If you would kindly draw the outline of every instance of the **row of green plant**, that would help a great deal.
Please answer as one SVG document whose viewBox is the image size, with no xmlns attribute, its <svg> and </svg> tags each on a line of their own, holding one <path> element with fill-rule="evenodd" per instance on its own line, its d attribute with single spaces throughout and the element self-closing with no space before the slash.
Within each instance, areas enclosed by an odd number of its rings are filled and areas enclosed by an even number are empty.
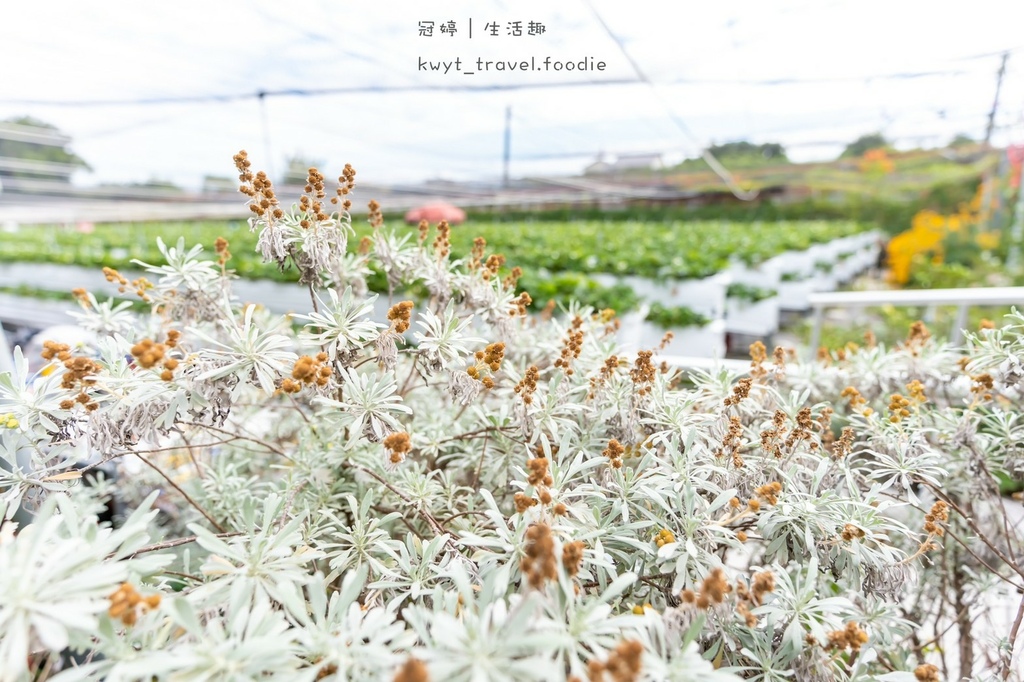
<svg viewBox="0 0 1024 682">
<path fill-rule="evenodd" d="M 731 283 L 727 289 L 727 297 L 751 303 L 756 303 L 776 296 L 778 292 L 774 289 L 759 287 L 742 283 Z"/>
<path fill-rule="evenodd" d="M 973 175 L 967 178 L 955 178 L 937 183 L 910 199 L 903 197 L 896 199 L 850 194 L 840 199 L 812 197 L 801 201 L 775 202 L 771 200 L 709 204 L 704 206 L 667 206 L 634 204 L 611 210 L 597 205 L 568 207 L 543 212 L 545 220 L 601 220 L 616 221 L 629 219 L 648 221 L 710 221 L 721 220 L 745 222 L 764 221 L 846 220 L 869 224 L 893 235 L 905 230 L 918 210 L 955 211 L 960 204 L 971 200 L 980 178 Z M 517 222 L 536 218 L 536 212 L 508 210 L 470 212 L 470 220 Z"/>
<path fill-rule="evenodd" d="M 787 250 L 800 250 L 862 231 L 861 224 L 846 221 L 766 222 L 745 223 L 724 221 L 692 222 L 601 221 L 472 223 L 452 229 L 452 252 L 457 258 L 469 253 L 477 236 L 487 239 L 489 252 L 499 252 L 526 271 L 545 269 L 555 272 L 599 272 L 650 277 L 693 278 L 707 277 L 725 268 L 733 257 L 752 265 Z M 34 261 L 117 267 L 127 265 L 132 258 L 159 263 L 162 256 L 152 245 L 157 235 L 170 242 L 184 236 L 187 243 L 211 243 L 220 235 L 230 240 L 235 257 L 229 265 L 244 277 L 294 280 L 294 273 L 278 271 L 275 266 L 262 263 L 255 251 L 255 238 L 243 221 L 226 222 L 110 224 L 98 225 L 90 235 L 57 227 L 34 227 L 6 235 L 0 245 L 0 261 Z M 369 233 L 369 226 L 356 219 L 357 238 Z M 416 227 L 402 226 L 398 231 L 416 238 Z M 359 238 L 350 241 L 350 249 L 357 246 Z"/>
<path fill-rule="evenodd" d="M 704 327 L 711 321 L 708 317 L 686 306 L 666 306 L 657 302 L 652 303 L 645 319 L 650 322 L 665 329 L 684 329 L 690 327 Z"/>
<path fill-rule="evenodd" d="M 605 286 L 585 275 L 573 272 L 555 273 L 540 271 L 525 273 L 519 281 L 519 288 L 528 291 L 533 301 L 530 307 L 536 310 L 542 309 L 550 301 L 566 304 L 571 301 L 577 301 L 583 305 L 590 306 L 598 310 L 611 309 L 621 314 L 636 309 L 640 300 L 632 288 L 624 284 Z"/>
</svg>

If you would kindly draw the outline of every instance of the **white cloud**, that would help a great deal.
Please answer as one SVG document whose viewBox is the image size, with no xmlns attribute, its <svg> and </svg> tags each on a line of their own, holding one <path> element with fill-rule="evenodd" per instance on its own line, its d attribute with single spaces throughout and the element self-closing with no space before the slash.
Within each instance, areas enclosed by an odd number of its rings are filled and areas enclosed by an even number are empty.
<svg viewBox="0 0 1024 682">
<path fill-rule="evenodd" d="M 88 182 L 138 180 L 158 176 L 196 187 L 204 174 L 231 174 L 231 153 L 247 147 L 258 165 L 282 168 L 284 156 L 297 152 L 326 161 L 328 173 L 351 161 L 367 182 L 407 181 L 440 174 L 464 177 L 499 176 L 505 105 L 513 105 L 513 174 L 572 172 L 587 160 L 569 155 L 613 151 L 695 152 L 696 144 L 734 139 L 777 140 L 793 145 L 796 158 L 836 152 L 830 145 L 878 128 L 911 144 L 940 142 L 962 130 L 980 136 L 992 100 L 998 56 L 963 61 L 957 58 L 1021 46 L 1024 4 L 1016 0 L 983 0 L 967 6 L 959 2 L 810 2 L 806 1 L 707 3 L 651 0 L 628 3 L 592 0 L 597 11 L 697 139 L 690 139 L 673 125 L 660 102 L 646 85 L 478 92 L 382 92 L 267 98 L 271 159 L 267 159 L 258 100 L 147 105 L 50 106 L 33 102 L 97 101 L 249 94 L 260 91 L 455 85 L 488 85 L 633 78 L 634 70 L 582 0 L 547 1 L 329 2 L 302 3 L 181 0 L 163 5 L 113 0 L 101 3 L 15 1 L 5 7 L 5 23 L 21 29 L 8 32 L 0 91 L 0 118 L 28 114 L 52 122 L 74 137 L 74 149 L 95 167 Z M 548 55 L 558 59 L 606 61 L 603 73 L 418 73 L 418 59 L 515 61 Z M 1024 52 L 1012 55 L 1003 89 L 1001 122 L 1018 122 L 1024 97 Z M 541 21 L 547 29 L 543 36 L 483 36 L 484 22 Z M 457 21 L 462 33 L 423 39 L 417 35 L 418 20 Z M 871 76 L 935 71 L 964 73 L 918 78 L 864 80 Z M 779 85 L 755 84 L 781 79 L 829 81 Z M 464 37 L 470 17 L 474 22 L 474 39 Z M 1003 141 L 1021 132 L 999 131 Z"/>
</svg>

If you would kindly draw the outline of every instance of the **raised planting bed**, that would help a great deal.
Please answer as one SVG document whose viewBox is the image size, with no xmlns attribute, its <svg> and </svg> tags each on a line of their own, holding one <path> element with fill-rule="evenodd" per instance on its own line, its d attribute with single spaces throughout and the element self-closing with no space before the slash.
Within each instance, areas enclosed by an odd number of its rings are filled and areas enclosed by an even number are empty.
<svg viewBox="0 0 1024 682">
<path fill-rule="evenodd" d="M 664 308 L 657 304 L 653 306 L 645 304 L 640 310 L 624 316 L 617 340 L 627 352 L 635 352 L 639 350 L 660 348 L 666 332 L 672 331 L 672 340 L 658 352 L 667 355 L 714 358 L 724 358 L 726 349 L 725 340 L 725 323 L 724 319 L 706 320 L 686 324 L 684 319 L 673 324 L 671 317 L 680 317 L 677 312 L 688 310 L 684 308 Z M 688 317 L 685 312 L 681 317 Z"/>
<path fill-rule="evenodd" d="M 468 256 L 476 236 L 487 240 L 487 253 L 504 253 L 510 266 L 517 265 L 528 271 L 544 268 L 552 272 L 600 272 L 656 278 L 690 279 L 710 276 L 727 268 L 732 259 L 755 265 L 786 251 L 798 251 L 862 232 L 861 225 L 847 221 L 808 221 L 748 222 L 714 221 L 688 222 L 617 221 L 507 222 L 472 223 L 454 228 L 451 235 L 453 257 Z M 132 258 L 160 265 L 161 255 L 154 245 L 157 235 L 172 244 L 181 235 L 188 244 L 212 244 L 219 235 L 229 240 L 234 256 L 229 266 L 245 277 L 296 279 L 295 272 L 281 272 L 272 264 L 261 263 L 255 248 L 256 237 L 242 221 L 227 222 L 100 224 L 89 234 L 54 226 L 35 226 L 6 233 L 0 243 L 0 261 L 45 262 L 125 268 Z M 357 249 L 361 237 L 370 233 L 370 227 L 357 218 L 354 237 L 349 240 L 349 250 Z M 415 242 L 417 229 L 402 225 L 395 229 Z"/>
<path fill-rule="evenodd" d="M 725 319 L 727 332 L 731 334 L 738 334 L 746 336 L 767 337 L 779 330 L 779 299 L 777 295 L 773 295 L 759 300 L 752 300 L 747 298 L 731 297 L 727 300 L 727 306 Z"/>
</svg>

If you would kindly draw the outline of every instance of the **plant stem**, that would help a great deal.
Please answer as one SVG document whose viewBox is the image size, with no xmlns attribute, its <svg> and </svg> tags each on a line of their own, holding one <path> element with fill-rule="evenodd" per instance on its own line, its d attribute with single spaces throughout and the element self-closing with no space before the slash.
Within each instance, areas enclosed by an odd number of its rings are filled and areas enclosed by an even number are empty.
<svg viewBox="0 0 1024 682">
<path fill-rule="evenodd" d="M 141 461 L 158 473 L 168 484 L 184 497 L 186 501 L 204 516 L 216 529 L 222 533 L 226 532 L 223 526 L 218 522 L 201 506 L 194 500 L 164 472 L 158 467 L 140 454 L 135 453 Z"/>
</svg>

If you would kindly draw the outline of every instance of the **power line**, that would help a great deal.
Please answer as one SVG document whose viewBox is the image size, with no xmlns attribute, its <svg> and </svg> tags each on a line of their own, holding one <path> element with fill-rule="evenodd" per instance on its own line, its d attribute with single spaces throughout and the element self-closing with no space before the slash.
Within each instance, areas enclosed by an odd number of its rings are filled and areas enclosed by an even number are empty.
<svg viewBox="0 0 1024 682">
<path fill-rule="evenodd" d="M 565 81 L 545 83 L 496 84 L 475 86 L 439 85 L 361 86 L 323 88 L 290 88 L 231 93 L 173 96 L 160 96 L 134 99 L 70 100 L 6 99 L 0 101 L 4 105 L 74 107 L 98 106 L 141 106 L 175 104 L 225 103 L 270 97 L 309 97 L 350 94 L 370 94 L 416 92 L 485 92 L 574 87 L 594 87 L 644 84 L 650 86 L 656 85 L 639 67 L 619 40 L 591 6 L 595 16 L 615 42 L 637 75 L 639 79 L 610 79 L 598 81 Z M 884 80 L 911 80 L 924 78 L 975 75 L 975 71 L 961 70 L 932 70 L 934 71 L 903 72 L 815 78 L 798 78 L 788 77 L 759 79 L 679 78 L 663 82 L 662 85 L 729 85 L 762 86 L 839 84 Z M 958 61 L 1014 53 L 1023 47 L 1013 49 L 958 58 Z"/>
<path fill-rule="evenodd" d="M 975 71 L 955 70 L 891 73 L 869 75 L 813 78 L 736 79 L 715 79 L 685 78 L 675 79 L 666 83 L 672 85 L 734 85 L 757 86 L 804 85 L 838 84 L 866 82 L 880 80 L 909 80 L 941 76 L 952 76 L 977 75 Z"/>
<path fill-rule="evenodd" d="M 405 92 L 484 92 L 619 85 L 632 85 L 638 82 L 632 79 L 609 79 L 600 81 L 571 81 L 524 84 L 498 84 L 478 86 L 431 85 L 387 86 L 364 86 L 325 88 L 293 88 L 240 93 L 185 96 L 169 96 L 123 100 L 50 100 L 10 99 L 0 100 L 0 105 L 89 107 L 94 106 L 141 106 L 175 104 L 225 103 L 270 97 L 308 97 L 349 94 L 373 94 Z"/>
</svg>

